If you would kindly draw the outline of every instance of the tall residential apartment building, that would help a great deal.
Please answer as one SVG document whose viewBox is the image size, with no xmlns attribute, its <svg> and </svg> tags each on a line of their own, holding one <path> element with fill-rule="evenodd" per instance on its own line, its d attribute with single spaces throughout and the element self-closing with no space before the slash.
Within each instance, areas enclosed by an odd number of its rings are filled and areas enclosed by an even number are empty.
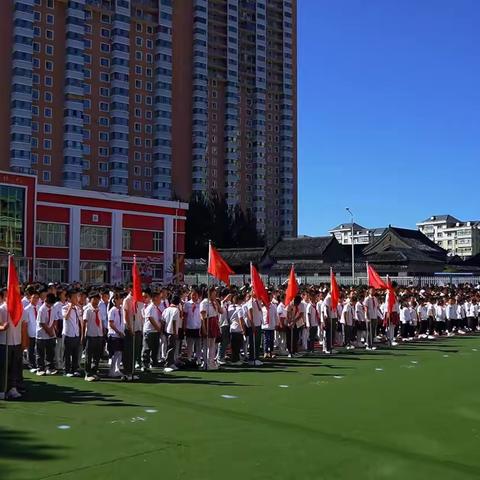
<svg viewBox="0 0 480 480">
<path fill-rule="evenodd" d="M 5 127 L 0 134 L 0 170 L 37 175 L 39 184 L 158 199 L 188 201 L 193 193 L 215 191 L 225 196 L 228 205 L 252 210 L 259 230 L 270 240 L 296 234 L 296 0 L 2 0 L 0 4 L 0 65 L 4 80 L 0 95 L 0 119 Z"/>
<path fill-rule="evenodd" d="M 418 229 L 430 239 L 446 250 L 452 255 L 457 255 L 464 258 L 476 255 L 480 253 L 480 221 L 461 221 L 450 215 L 436 215 L 428 218 L 417 224 Z"/>
</svg>

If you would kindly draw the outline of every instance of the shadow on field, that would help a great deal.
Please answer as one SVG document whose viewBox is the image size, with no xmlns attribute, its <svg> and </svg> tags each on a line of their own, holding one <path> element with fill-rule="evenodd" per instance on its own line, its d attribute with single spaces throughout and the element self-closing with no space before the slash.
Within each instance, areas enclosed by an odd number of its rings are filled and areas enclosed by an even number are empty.
<svg viewBox="0 0 480 480">
<path fill-rule="evenodd" d="M 23 462 L 26 460 L 38 462 L 52 460 L 61 456 L 61 451 L 64 447 L 46 445 L 42 440 L 42 444 L 34 438 L 30 433 L 17 430 L 13 430 L 0 427 L 0 462 L 2 465 L 0 468 L 0 477 L 4 480 L 10 479 L 15 480 L 18 476 L 18 465 L 14 468 L 4 464 L 5 461 Z"/>
<path fill-rule="evenodd" d="M 250 387 L 254 385 L 243 384 L 230 381 L 225 381 L 214 379 L 208 379 L 182 375 L 177 372 L 169 375 L 166 375 L 162 373 L 153 373 L 146 375 L 142 375 L 139 380 L 134 381 L 133 384 L 159 384 L 157 385 L 167 384 L 186 385 L 184 384 L 197 385 L 226 386 L 233 386 Z M 102 383 L 123 383 L 118 380 L 112 379 L 102 379 Z M 133 383 L 129 382 L 124 385 L 130 385 Z"/>
<path fill-rule="evenodd" d="M 131 407 L 135 407 L 139 405 L 126 403 L 112 395 L 89 390 L 80 389 L 73 386 L 62 386 L 45 382 L 40 382 L 30 381 L 28 384 L 28 391 L 21 400 L 29 403 L 46 402 L 51 401 L 62 402 L 72 404 L 77 404 L 91 402 L 97 402 L 97 406 L 106 406 L 110 407 L 114 406 Z M 1 451 L 1 443 L 0 448 Z"/>
</svg>

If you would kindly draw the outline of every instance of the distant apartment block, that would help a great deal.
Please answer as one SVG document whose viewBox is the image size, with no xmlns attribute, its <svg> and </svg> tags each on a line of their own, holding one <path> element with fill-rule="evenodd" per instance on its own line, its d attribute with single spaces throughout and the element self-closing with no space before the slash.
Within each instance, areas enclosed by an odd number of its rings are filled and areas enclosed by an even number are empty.
<svg viewBox="0 0 480 480">
<path fill-rule="evenodd" d="M 417 224 L 418 229 L 430 239 L 449 252 L 450 255 L 457 255 L 461 257 L 468 257 L 480 253 L 480 221 L 461 221 L 450 215 L 434 215 Z"/>
<path fill-rule="evenodd" d="M 380 237 L 381 237 L 385 230 L 385 228 L 366 228 L 354 222 L 353 227 L 353 240 L 354 244 L 368 244 Z M 352 223 L 344 223 L 346 224 L 341 224 L 329 231 L 329 233 L 334 235 L 338 241 L 340 243 L 344 245 L 352 245 Z"/>
</svg>

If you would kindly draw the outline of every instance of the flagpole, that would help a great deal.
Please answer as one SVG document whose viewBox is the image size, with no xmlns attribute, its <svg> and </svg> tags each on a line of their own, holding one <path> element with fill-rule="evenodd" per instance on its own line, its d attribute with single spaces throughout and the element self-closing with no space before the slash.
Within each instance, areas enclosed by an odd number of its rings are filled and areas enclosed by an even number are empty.
<svg viewBox="0 0 480 480">
<path fill-rule="evenodd" d="M 393 339 L 391 338 L 390 337 L 390 328 L 391 316 L 391 312 L 389 312 L 389 306 L 388 304 L 390 300 L 388 299 L 387 301 L 387 294 L 386 296 L 386 300 L 387 306 L 386 304 L 387 310 L 387 336 L 389 347 L 392 347 L 392 343 Z M 387 286 L 390 285 L 389 276 L 387 273 Z M 390 290 L 388 288 L 387 291 L 388 296 L 392 295 L 391 294 Z"/>
<path fill-rule="evenodd" d="M 8 325 L 10 316 L 9 311 L 9 307 L 7 303 L 7 323 L 6 321 L 7 329 L 3 332 L 5 332 L 5 365 L 4 386 L 4 390 L 5 400 L 7 399 L 8 383 L 8 331 L 11 325 Z M 8 274 L 7 283 L 7 298 L 8 296 L 8 292 L 10 285 L 10 259 L 12 256 L 12 263 L 13 261 L 13 256 L 8 251 L 7 270 Z"/>
<path fill-rule="evenodd" d="M 137 309 L 137 303 L 134 298 L 134 310 L 132 328 L 132 368 L 131 381 L 134 381 L 135 361 L 135 320 Z M 134 254 L 134 263 L 135 275 L 137 269 L 136 254 Z M 132 292 L 132 297 L 134 297 L 136 292 Z M 134 290 L 135 286 L 133 286 Z"/>
<path fill-rule="evenodd" d="M 293 350 L 294 340 L 294 327 L 296 322 L 294 321 L 291 326 L 291 350 L 290 350 L 292 358 L 293 358 L 294 354 Z M 294 263 L 292 263 L 292 267 L 294 267 Z M 295 321 L 295 317 L 294 315 L 294 319 Z M 296 279 L 295 280 L 296 282 Z M 288 289 L 288 286 L 287 287 Z"/>
<path fill-rule="evenodd" d="M 206 338 L 205 343 L 206 341 L 204 352 L 205 352 L 204 365 L 204 370 L 206 371 L 208 370 L 209 352 L 209 340 L 208 336 L 209 332 L 209 322 L 208 313 L 210 300 L 209 283 L 209 275 L 208 271 L 210 263 L 211 257 L 210 259 L 211 247 L 211 239 L 208 242 L 209 247 L 208 249 L 207 272 L 207 300 L 206 323 Z"/>
<path fill-rule="evenodd" d="M 333 349 L 333 306 L 331 302 L 329 319 L 330 325 L 330 338 L 331 342 L 330 347 L 330 352 L 332 355 Z M 332 280 L 333 274 L 333 267 L 330 267 L 331 279 Z M 331 295 L 332 293 L 332 282 L 331 280 Z M 352 240 L 353 242 L 353 237 Z"/>
<path fill-rule="evenodd" d="M 252 302 L 252 323 L 251 327 L 252 331 L 253 344 L 252 349 L 253 347 L 253 352 L 254 362 L 253 360 L 254 365 L 252 366 L 255 366 L 256 360 L 256 335 L 254 322 L 253 313 L 253 300 Z M 253 298 L 253 293 L 252 270 L 253 264 L 254 263 L 250 262 L 250 271 L 252 287 L 252 296 Z M 259 299 L 255 298 L 257 305 L 258 307 L 258 300 Z"/>
</svg>

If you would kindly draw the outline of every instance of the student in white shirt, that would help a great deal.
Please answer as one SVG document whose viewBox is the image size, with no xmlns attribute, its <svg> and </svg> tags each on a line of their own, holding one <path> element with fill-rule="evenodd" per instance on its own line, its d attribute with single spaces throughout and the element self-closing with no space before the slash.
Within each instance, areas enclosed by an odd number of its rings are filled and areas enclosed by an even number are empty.
<svg viewBox="0 0 480 480">
<path fill-rule="evenodd" d="M 56 337 L 55 354 L 55 365 L 57 369 L 62 370 L 64 369 L 64 343 L 62 334 L 63 328 L 63 315 L 62 310 L 66 303 L 66 290 L 62 288 L 57 290 L 58 299 L 54 305 L 53 310 L 53 314 L 55 322 Z"/>
<path fill-rule="evenodd" d="M 202 320 L 202 336 L 204 337 L 205 347 L 204 356 L 204 365 L 207 369 L 212 370 L 219 369 L 215 359 L 216 357 L 216 339 L 220 337 L 219 318 L 223 310 L 217 297 L 217 293 L 215 287 L 211 286 L 208 291 L 208 298 L 204 299 L 200 304 L 200 312 Z"/>
<path fill-rule="evenodd" d="M 344 345 L 347 350 L 354 349 L 354 338 L 353 331 L 354 333 L 355 313 L 355 306 L 357 302 L 357 297 L 352 294 L 346 301 L 343 307 L 340 322 L 342 324 L 344 341 Z"/>
<path fill-rule="evenodd" d="M 279 354 L 283 355 L 287 353 L 286 334 L 287 326 L 286 328 L 287 314 L 287 309 L 284 303 L 285 295 L 279 295 L 277 298 L 277 309 L 278 323 L 275 334 L 275 339 L 278 351 Z"/>
<path fill-rule="evenodd" d="M 123 363 L 124 374 L 131 380 L 136 380 L 140 377 L 134 374 L 135 364 L 141 364 L 141 356 L 143 340 L 143 319 L 142 314 L 143 302 L 140 301 L 136 302 L 133 298 L 132 286 L 130 285 L 128 294 L 125 298 L 122 305 L 122 315 L 124 323 L 125 331 Z"/>
<path fill-rule="evenodd" d="M 56 341 L 55 320 L 54 312 L 55 296 L 51 293 L 46 295 L 44 304 L 39 309 L 37 318 L 36 341 L 37 365 L 37 375 L 41 376 L 46 375 L 54 375 L 58 372 L 55 367 L 55 345 Z"/>
<path fill-rule="evenodd" d="M 248 321 L 247 332 L 249 347 L 248 356 L 249 354 L 249 365 L 253 366 L 261 366 L 263 363 L 259 360 L 261 340 L 261 328 L 263 321 L 263 313 L 262 309 L 264 304 L 252 294 L 251 299 L 247 302 L 248 310 Z"/>
<path fill-rule="evenodd" d="M 446 310 L 443 299 L 439 298 L 435 307 L 435 328 L 436 334 L 440 336 L 443 335 L 446 330 Z"/>
<path fill-rule="evenodd" d="M 457 329 L 458 311 L 456 303 L 454 298 L 450 298 L 445 308 L 446 312 L 447 336 L 454 336 Z"/>
<path fill-rule="evenodd" d="M 262 310 L 262 329 L 264 337 L 264 358 L 274 358 L 273 352 L 274 348 L 274 339 L 275 329 L 278 322 L 277 306 L 272 302 L 273 298 L 273 294 L 270 294 L 270 301 L 269 305 L 263 305 Z"/>
<path fill-rule="evenodd" d="M 187 350 L 187 357 L 190 361 L 194 359 L 198 361 L 201 354 L 201 341 L 200 332 L 202 321 L 200 314 L 200 291 L 194 287 L 191 292 L 190 299 L 184 305 L 184 315 Z"/>
<path fill-rule="evenodd" d="M 17 399 L 22 396 L 19 391 L 22 386 L 22 369 L 23 365 L 22 346 L 22 326 L 26 317 L 24 313 L 15 327 L 8 312 L 6 303 L 2 303 L 0 307 L 0 400 L 6 399 Z M 4 296 L 3 292 L 0 292 L 0 299 L 3 300 Z"/>
<path fill-rule="evenodd" d="M 288 355 L 289 359 L 298 355 L 299 331 L 300 326 L 304 324 L 305 313 L 302 307 L 301 297 L 297 295 L 287 308 L 287 329 L 286 333 L 287 347 L 289 353 Z"/>
<path fill-rule="evenodd" d="M 410 335 L 410 329 L 412 317 L 411 309 L 406 301 L 403 301 L 400 307 L 400 334 L 403 341 L 409 341 Z"/>
<path fill-rule="evenodd" d="M 25 316 L 25 320 L 27 324 L 27 332 L 29 340 L 28 343 L 28 363 L 31 374 L 37 372 L 36 355 L 36 337 L 37 321 L 38 311 L 40 307 L 39 304 L 39 295 L 37 291 L 33 291 L 30 296 L 30 301 L 28 305 L 24 308 Z"/>
<path fill-rule="evenodd" d="M 218 348 L 217 364 L 221 365 L 226 365 L 225 357 L 227 349 L 230 344 L 230 326 L 227 311 L 231 301 L 231 294 L 227 288 L 222 293 L 223 299 L 221 303 L 223 311 L 220 315 L 220 320 L 219 318 L 221 334 L 220 341 Z"/>
<path fill-rule="evenodd" d="M 175 353 L 179 330 L 181 327 L 181 319 L 179 307 L 180 303 L 180 297 L 176 294 L 172 299 L 170 306 L 162 313 L 162 317 L 165 324 L 165 332 L 167 336 L 168 343 L 168 347 L 166 361 L 166 366 L 164 370 L 167 373 L 177 369 L 175 362 Z"/>
<path fill-rule="evenodd" d="M 82 310 L 78 303 L 79 297 L 77 291 L 70 291 L 67 295 L 67 304 L 62 308 L 63 322 L 63 328 L 62 333 L 64 340 L 64 351 L 65 375 L 69 377 L 75 376 L 76 377 L 80 376 L 79 367 L 79 357 L 82 339 Z"/>
<path fill-rule="evenodd" d="M 368 296 L 364 299 L 363 303 L 365 310 L 366 332 L 367 347 L 372 350 L 377 349 L 374 345 L 374 339 L 376 335 L 378 317 L 377 319 L 378 311 L 378 301 L 375 295 L 375 289 L 370 287 Z"/>
<path fill-rule="evenodd" d="M 357 340 L 357 346 L 360 347 L 364 345 L 368 351 L 370 348 L 366 340 L 366 336 L 367 328 L 366 330 L 365 308 L 363 302 L 363 296 L 360 295 L 357 300 L 354 307 L 355 313 L 355 321 Z"/>
<path fill-rule="evenodd" d="M 320 318 L 316 307 L 317 301 L 316 295 L 313 291 L 309 295 L 309 301 L 307 305 L 306 316 L 306 327 L 308 330 L 308 334 L 307 351 L 313 354 L 315 349 L 315 343 L 317 339 L 320 322 L 319 323 Z"/>
<path fill-rule="evenodd" d="M 233 295 L 231 302 L 228 308 L 228 313 L 230 325 L 231 351 L 231 361 L 233 365 L 242 365 L 243 363 L 240 358 L 240 353 L 243 343 L 244 336 L 246 333 L 246 328 L 244 320 L 244 311 L 241 305 L 243 298 Z"/>
<path fill-rule="evenodd" d="M 165 333 L 165 329 L 162 323 L 162 330 L 160 334 L 160 341 L 159 358 L 163 363 L 166 359 L 167 349 L 168 348 L 167 341 L 167 337 Z M 169 307 L 168 294 L 169 294 L 168 289 L 162 288 L 160 292 L 160 300 L 159 307 L 162 314 L 165 309 Z"/>
<path fill-rule="evenodd" d="M 478 323 L 478 306 L 476 298 L 473 295 L 465 304 L 466 315 L 467 319 L 467 324 L 470 331 L 476 331 Z"/>
<path fill-rule="evenodd" d="M 101 295 L 97 292 L 90 292 L 89 297 L 90 303 L 85 307 L 83 320 L 84 334 L 86 341 L 85 372 L 85 380 L 90 382 L 99 380 L 98 371 L 99 364 L 103 350 L 104 332 L 104 328 L 99 307 Z"/>
<path fill-rule="evenodd" d="M 124 334 L 124 325 L 122 315 L 122 308 L 123 299 L 119 294 L 115 294 L 112 299 L 113 305 L 108 312 L 108 348 L 111 359 L 111 363 L 109 372 L 109 376 L 113 378 L 119 377 L 127 379 L 126 378 L 120 368 L 123 354 Z"/>
<path fill-rule="evenodd" d="M 336 331 L 337 319 L 337 309 L 332 308 L 331 293 L 330 291 L 326 297 L 322 304 L 322 323 L 324 336 L 324 340 L 323 351 L 328 354 L 333 353 L 334 336 Z"/>
<path fill-rule="evenodd" d="M 160 292 L 153 292 L 150 298 L 150 292 L 144 292 L 144 302 L 146 305 L 144 312 L 143 343 L 142 358 L 143 363 L 142 372 L 148 372 L 151 367 L 157 367 L 159 364 L 158 359 L 160 336 L 162 329 L 162 312 L 160 309 Z"/>
</svg>

